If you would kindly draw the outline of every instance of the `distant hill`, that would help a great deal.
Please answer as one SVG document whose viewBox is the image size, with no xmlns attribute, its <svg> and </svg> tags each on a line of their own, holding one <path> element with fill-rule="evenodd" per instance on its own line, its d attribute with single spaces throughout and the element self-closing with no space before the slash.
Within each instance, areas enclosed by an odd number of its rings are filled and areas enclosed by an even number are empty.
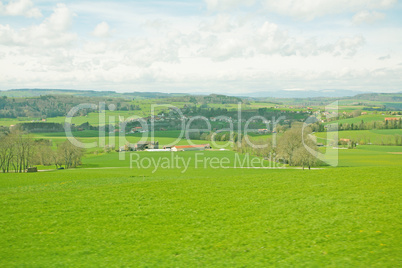
<svg viewBox="0 0 402 268">
<path fill-rule="evenodd" d="M 0 96 L 15 97 L 35 97 L 47 95 L 70 95 L 74 96 L 97 97 L 112 97 L 133 99 L 136 98 L 144 99 L 151 98 L 166 98 L 180 96 L 185 96 L 189 94 L 177 93 L 172 93 L 150 92 L 140 92 L 120 93 L 113 91 L 106 91 L 84 90 L 60 89 L 11 89 L 4 91 L 0 91 Z"/>
<path fill-rule="evenodd" d="M 363 93 L 360 91 L 345 90 L 329 89 L 319 90 L 321 91 L 305 90 L 289 90 L 267 91 L 259 92 L 245 93 L 239 94 L 234 96 L 239 96 L 255 98 L 285 98 L 289 99 L 298 98 L 334 98 L 349 97 L 357 95 Z M 362 92 L 365 93 L 367 92 Z"/>
<path fill-rule="evenodd" d="M 374 101 L 394 102 L 402 102 L 402 94 L 401 92 L 399 93 L 377 93 L 361 94 L 354 96 L 353 99 L 358 99 Z"/>
<path fill-rule="evenodd" d="M 402 102 L 402 92 L 396 93 L 363 93 L 358 91 L 344 90 L 330 90 L 314 91 L 292 90 L 279 90 L 281 91 L 268 92 L 270 91 L 239 94 L 233 94 L 219 95 L 211 93 L 207 96 L 232 96 L 237 98 L 268 99 L 292 100 L 297 99 L 307 99 L 316 101 L 320 101 L 332 99 L 337 100 L 357 100 L 388 102 L 392 103 L 397 102 Z M 133 92 L 119 93 L 115 91 L 78 90 L 66 89 L 11 89 L 4 91 L 0 91 L 0 96 L 15 97 L 36 97 L 48 95 L 64 95 L 90 97 L 138 99 L 152 99 L 180 97 L 200 96 L 206 96 L 203 94 L 195 93 L 191 94 L 181 93 L 144 92 Z"/>
</svg>

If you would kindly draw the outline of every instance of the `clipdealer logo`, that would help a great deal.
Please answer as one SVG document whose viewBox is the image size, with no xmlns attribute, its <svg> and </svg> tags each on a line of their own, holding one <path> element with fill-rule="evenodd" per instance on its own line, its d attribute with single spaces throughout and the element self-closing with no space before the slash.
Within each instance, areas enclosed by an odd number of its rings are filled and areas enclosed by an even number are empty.
<svg viewBox="0 0 402 268">
<path fill-rule="evenodd" d="M 277 145 L 277 133 L 276 128 L 281 120 L 285 120 L 286 116 L 273 117 L 269 119 L 259 115 L 252 116 L 246 120 L 242 118 L 242 104 L 238 103 L 236 120 L 228 116 L 222 115 L 215 118 L 226 123 L 226 128 L 216 130 L 212 127 L 211 120 L 203 116 L 197 115 L 189 118 L 184 115 L 180 108 L 169 104 L 151 104 L 150 116 L 145 119 L 135 115 L 126 118 L 119 116 L 118 121 L 115 115 L 108 115 L 106 111 L 114 111 L 117 107 L 113 104 L 107 105 L 102 101 L 98 105 L 89 103 L 80 104 L 71 109 L 65 119 L 64 125 L 66 136 L 71 143 L 80 148 L 93 148 L 109 146 L 116 148 L 125 146 L 133 149 L 136 144 L 130 143 L 126 136 L 127 124 L 135 122 L 141 126 L 142 134 L 137 143 L 155 143 L 156 139 L 155 130 L 155 120 L 161 110 L 166 109 L 176 114 L 175 118 L 178 123 L 180 132 L 177 138 L 163 146 L 171 148 L 185 140 L 188 145 L 192 146 L 196 145 L 190 137 L 193 132 L 211 133 L 211 148 L 220 149 L 239 147 L 244 143 L 254 150 L 265 149 L 268 145 L 268 138 L 266 143 L 253 143 L 248 134 L 256 131 L 248 126 L 257 121 L 264 123 L 267 131 L 272 133 L 269 143 L 275 149 Z M 212 157 L 197 153 L 193 156 L 189 156 L 185 159 L 175 152 L 170 155 L 157 158 L 147 157 L 140 152 L 130 153 L 130 168 L 153 168 L 153 170 L 169 168 L 179 168 L 184 172 L 191 166 L 198 168 L 202 166 L 213 168 L 254 168 L 283 168 L 275 154 L 269 153 L 268 162 L 260 157 L 252 157 L 248 154 L 243 158 L 236 152 L 233 160 L 223 157 Z M 309 139 L 316 140 L 315 136 L 311 134 L 304 138 L 304 130 L 311 124 L 321 121 L 321 114 L 324 113 L 327 119 L 336 118 L 338 114 L 338 101 L 325 106 L 325 112 L 318 111 L 303 122 L 301 134 L 304 148 L 317 159 L 329 165 L 338 166 L 338 150 L 317 151 L 309 147 L 305 140 Z M 80 141 L 73 135 L 72 126 L 72 119 L 82 109 L 98 110 L 99 128 L 99 137 L 97 141 L 86 143 Z M 338 140 L 338 123 L 333 123 L 327 124 L 326 139 L 326 144 L 336 144 Z M 217 142 L 216 138 L 219 133 L 227 133 L 229 139 L 225 142 Z M 192 127 L 196 121 L 203 121 L 205 128 L 201 129 Z M 119 154 L 119 160 L 126 160 L 127 152 L 122 150 Z M 234 134 L 240 134 L 245 138 L 234 141 Z M 245 158 L 247 165 L 242 164 Z M 119 131 L 115 131 L 117 126 Z M 105 133 L 107 128 L 109 132 Z"/>
</svg>

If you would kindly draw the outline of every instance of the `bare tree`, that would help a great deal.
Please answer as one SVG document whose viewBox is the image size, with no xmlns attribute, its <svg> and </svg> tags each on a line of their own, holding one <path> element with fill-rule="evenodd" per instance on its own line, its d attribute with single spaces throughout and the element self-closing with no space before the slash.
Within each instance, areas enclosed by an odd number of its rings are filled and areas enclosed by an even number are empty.
<svg viewBox="0 0 402 268">
<path fill-rule="evenodd" d="M 10 172 L 12 169 L 16 172 L 25 172 L 27 167 L 30 165 L 34 150 L 33 147 L 32 138 L 28 135 L 24 135 L 20 130 L 15 130 L 5 134 L 0 137 L 0 167 L 3 172 Z"/>
<path fill-rule="evenodd" d="M 49 155 L 49 159 L 50 158 L 52 162 L 56 167 L 57 168 L 61 167 L 63 163 L 63 159 L 62 158 L 57 152 L 52 150 Z"/>
<path fill-rule="evenodd" d="M 81 159 L 83 155 L 83 149 L 77 147 L 70 143 L 70 141 L 66 140 L 66 141 L 59 145 L 58 148 L 57 153 L 60 158 L 61 158 L 62 162 L 67 169 L 71 167 L 75 167 L 79 165 L 81 163 Z"/>
<path fill-rule="evenodd" d="M 33 164 L 38 164 L 46 166 L 50 165 L 55 163 L 55 162 L 52 155 L 54 152 L 51 147 L 51 141 L 42 139 L 41 140 L 37 140 L 33 143 L 35 143 L 35 151 L 34 155 Z"/>
</svg>

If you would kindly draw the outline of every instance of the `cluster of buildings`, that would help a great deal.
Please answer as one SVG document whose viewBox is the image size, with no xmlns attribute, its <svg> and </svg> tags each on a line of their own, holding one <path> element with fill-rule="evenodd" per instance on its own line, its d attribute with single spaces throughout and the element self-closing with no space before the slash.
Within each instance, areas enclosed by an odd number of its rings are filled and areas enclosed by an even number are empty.
<svg viewBox="0 0 402 268">
<path fill-rule="evenodd" d="M 148 142 L 139 142 L 133 145 L 129 145 L 121 146 L 119 149 L 120 152 L 127 151 L 153 151 L 151 152 L 160 151 L 170 151 L 174 152 L 183 151 L 202 151 L 207 149 L 211 149 L 211 148 L 210 144 L 192 145 L 175 145 L 170 147 L 164 146 L 160 148 L 159 146 L 159 142 L 150 142 L 146 141 Z"/>
</svg>

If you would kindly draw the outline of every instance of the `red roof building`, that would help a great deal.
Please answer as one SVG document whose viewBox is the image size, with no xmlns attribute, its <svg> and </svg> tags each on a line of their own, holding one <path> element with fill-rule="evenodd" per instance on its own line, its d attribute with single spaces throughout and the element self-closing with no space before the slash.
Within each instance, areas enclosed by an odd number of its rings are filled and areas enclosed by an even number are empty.
<svg viewBox="0 0 402 268">
<path fill-rule="evenodd" d="M 171 151 L 190 151 L 203 150 L 211 148 L 209 144 L 204 144 L 202 145 L 191 145 L 173 146 L 171 149 Z"/>
</svg>

